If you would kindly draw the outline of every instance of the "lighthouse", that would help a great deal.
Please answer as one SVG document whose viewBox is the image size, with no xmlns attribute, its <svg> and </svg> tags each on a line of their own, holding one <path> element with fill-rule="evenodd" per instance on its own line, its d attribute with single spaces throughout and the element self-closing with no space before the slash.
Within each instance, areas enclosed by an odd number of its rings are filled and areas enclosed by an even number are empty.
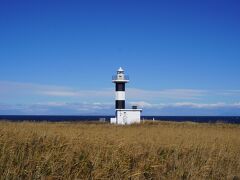
<svg viewBox="0 0 240 180">
<path fill-rule="evenodd" d="M 112 81 L 115 85 L 115 117 L 113 118 L 111 118 L 111 123 L 115 124 L 119 124 L 123 125 L 127 124 L 140 123 L 142 109 L 138 109 L 137 106 L 132 106 L 132 109 L 126 109 L 125 99 L 126 101 L 125 88 L 127 82 L 128 84 L 129 80 L 129 76 L 125 75 L 124 69 L 120 67 L 117 72 L 117 74 L 112 77 Z"/>
<path fill-rule="evenodd" d="M 120 67 L 117 72 L 117 75 L 114 75 L 112 79 L 112 82 L 115 83 L 115 107 L 116 111 L 118 109 L 125 109 L 125 84 L 129 82 L 129 77 L 127 76 L 125 76 L 124 70 Z"/>
</svg>

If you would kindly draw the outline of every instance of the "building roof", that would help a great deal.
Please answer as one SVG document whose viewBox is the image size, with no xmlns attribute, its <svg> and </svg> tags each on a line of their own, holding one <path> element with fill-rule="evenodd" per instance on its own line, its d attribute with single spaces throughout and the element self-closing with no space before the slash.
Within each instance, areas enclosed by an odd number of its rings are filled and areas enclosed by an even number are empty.
<svg viewBox="0 0 240 180">
<path fill-rule="evenodd" d="M 142 111 L 142 109 L 114 109 L 117 111 L 133 111 L 131 112 L 138 111 Z"/>
<path fill-rule="evenodd" d="M 118 70 L 118 72 L 124 72 L 124 71 L 121 66 Z"/>
</svg>

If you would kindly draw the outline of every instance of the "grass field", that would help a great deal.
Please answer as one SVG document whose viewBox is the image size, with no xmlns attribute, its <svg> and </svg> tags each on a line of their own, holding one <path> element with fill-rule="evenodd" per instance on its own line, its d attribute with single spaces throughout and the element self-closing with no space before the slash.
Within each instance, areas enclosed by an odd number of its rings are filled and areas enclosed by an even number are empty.
<svg viewBox="0 0 240 180">
<path fill-rule="evenodd" d="M 0 122 L 0 179 L 232 179 L 236 180 L 240 178 L 240 125 L 220 124 L 178 123 L 170 122 L 164 122 L 146 123 L 138 125 L 124 126 L 116 126 L 108 124 L 88 123 L 49 123 L 45 122 L 41 123 L 19 122 Z"/>
</svg>

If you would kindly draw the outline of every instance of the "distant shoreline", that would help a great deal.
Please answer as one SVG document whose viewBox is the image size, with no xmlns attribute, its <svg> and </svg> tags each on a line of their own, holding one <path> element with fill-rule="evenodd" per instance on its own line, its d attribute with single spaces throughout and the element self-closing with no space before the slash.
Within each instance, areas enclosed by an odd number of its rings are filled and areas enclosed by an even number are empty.
<svg viewBox="0 0 240 180">
<path fill-rule="evenodd" d="M 56 122 L 77 122 L 88 121 L 86 122 L 95 121 L 100 121 L 98 120 L 109 122 L 110 118 L 114 116 L 106 116 L 102 115 L 94 116 L 95 115 L 89 116 L 85 116 L 71 115 L 73 116 L 65 115 L 0 115 L 0 121 L 33 121 L 39 122 L 43 121 Z M 240 116 L 142 116 L 142 120 L 150 121 L 154 119 L 156 121 L 163 121 L 184 122 L 189 122 L 208 123 L 216 123 L 218 122 L 223 123 L 240 124 Z"/>
</svg>

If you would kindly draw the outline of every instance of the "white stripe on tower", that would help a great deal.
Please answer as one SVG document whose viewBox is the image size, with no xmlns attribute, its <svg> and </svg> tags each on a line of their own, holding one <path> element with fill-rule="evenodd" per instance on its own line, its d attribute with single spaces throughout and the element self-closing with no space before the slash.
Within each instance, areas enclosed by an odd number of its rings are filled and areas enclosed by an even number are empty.
<svg viewBox="0 0 240 180">
<path fill-rule="evenodd" d="M 125 102 L 125 91 L 116 91 L 116 100 L 124 100 Z"/>
</svg>

